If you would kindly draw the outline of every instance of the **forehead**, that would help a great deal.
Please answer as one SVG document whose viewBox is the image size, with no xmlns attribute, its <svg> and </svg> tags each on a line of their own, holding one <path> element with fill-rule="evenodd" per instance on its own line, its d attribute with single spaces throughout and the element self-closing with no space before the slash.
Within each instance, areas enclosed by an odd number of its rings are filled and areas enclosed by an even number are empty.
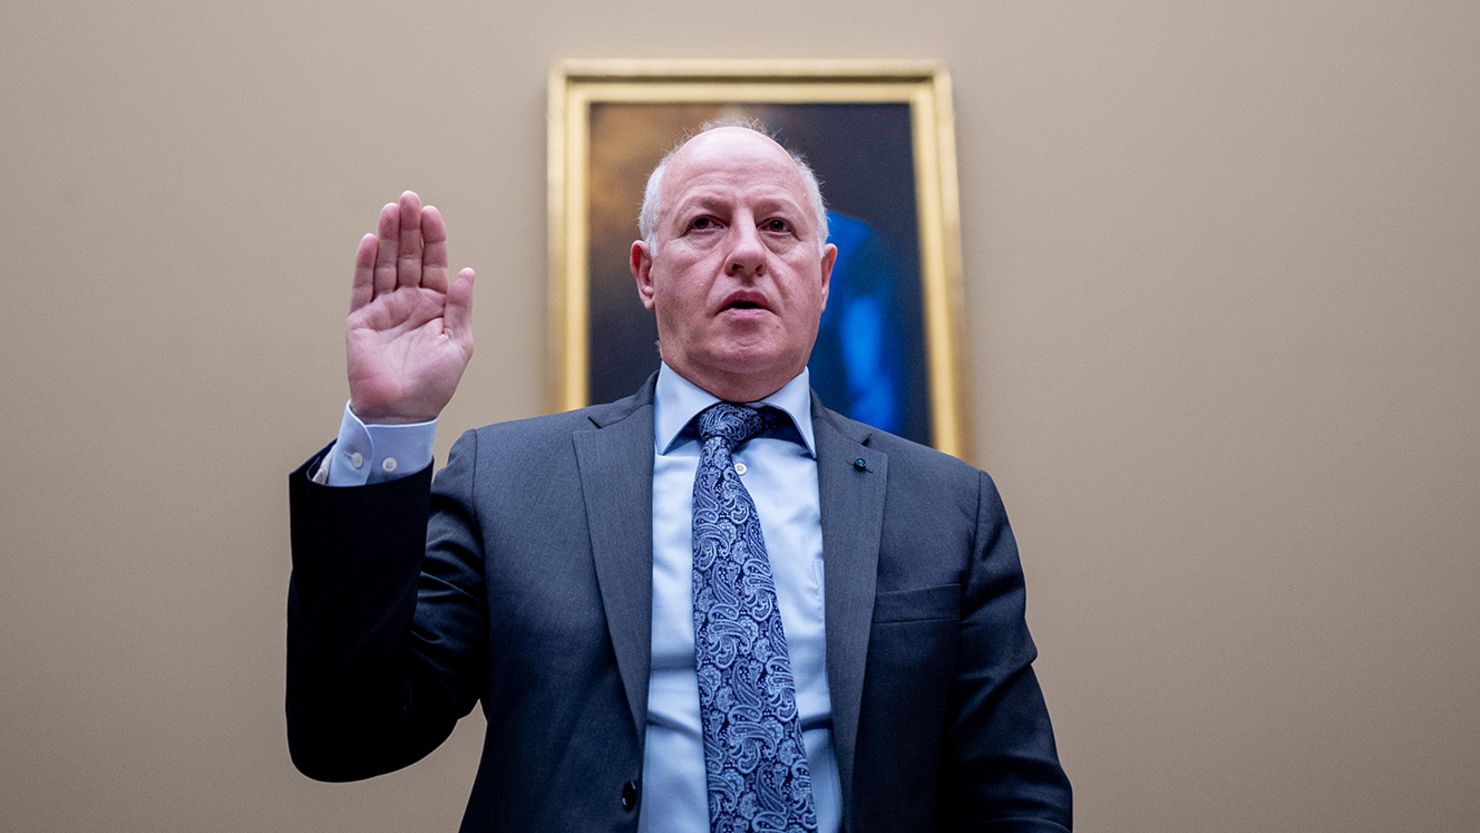
<svg viewBox="0 0 1480 833">
<path fill-rule="evenodd" d="M 803 206 L 808 202 L 807 190 L 801 174 L 791 156 L 774 141 L 755 131 L 742 128 L 721 128 L 698 136 L 682 147 L 671 159 L 663 179 L 664 207 L 674 208 L 687 197 L 736 195 L 752 198 L 790 199 Z"/>
</svg>

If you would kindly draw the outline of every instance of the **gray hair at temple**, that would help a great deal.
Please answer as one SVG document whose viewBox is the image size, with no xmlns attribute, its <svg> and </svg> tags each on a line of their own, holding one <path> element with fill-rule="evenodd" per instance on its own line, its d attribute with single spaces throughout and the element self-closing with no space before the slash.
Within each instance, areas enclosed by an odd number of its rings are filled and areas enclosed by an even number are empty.
<svg viewBox="0 0 1480 833">
<path fill-rule="evenodd" d="M 678 151 L 694 138 L 711 130 L 728 127 L 738 127 L 755 131 L 775 141 L 776 137 L 755 119 L 728 118 L 708 121 L 693 134 L 684 138 L 668 151 L 651 173 L 647 181 L 638 219 L 639 234 L 647 246 L 651 257 L 657 255 L 656 231 L 661 209 L 662 178 L 671 160 Z M 818 179 L 810 166 L 801 155 L 782 145 L 796 165 L 802 177 L 814 214 L 819 237 L 819 256 L 827 244 L 829 225 Z"/>
</svg>

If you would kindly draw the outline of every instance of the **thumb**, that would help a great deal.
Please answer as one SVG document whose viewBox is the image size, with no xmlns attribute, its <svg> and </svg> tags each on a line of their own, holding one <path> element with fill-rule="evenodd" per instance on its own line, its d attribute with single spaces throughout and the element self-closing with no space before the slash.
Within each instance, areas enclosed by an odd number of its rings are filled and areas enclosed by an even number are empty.
<svg viewBox="0 0 1480 833">
<path fill-rule="evenodd" d="M 444 314 L 444 331 L 449 331 L 452 338 L 464 346 L 467 352 L 471 353 L 473 342 L 473 334 L 471 325 L 473 285 L 475 281 L 475 271 L 470 268 L 464 268 L 457 275 L 449 287 L 446 298 Z"/>
</svg>

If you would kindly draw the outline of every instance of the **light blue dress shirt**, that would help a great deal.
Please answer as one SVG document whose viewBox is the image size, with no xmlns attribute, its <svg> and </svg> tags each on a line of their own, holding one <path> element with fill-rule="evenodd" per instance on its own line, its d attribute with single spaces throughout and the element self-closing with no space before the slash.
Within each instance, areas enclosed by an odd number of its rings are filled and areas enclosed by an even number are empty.
<svg viewBox="0 0 1480 833">
<path fill-rule="evenodd" d="M 701 447 L 692 417 L 718 400 L 663 364 L 658 375 L 655 401 L 652 527 L 654 546 L 651 663 L 639 833 L 700 833 L 709 829 L 706 785 L 693 639 L 692 598 L 692 492 Z M 826 675 L 822 533 L 808 371 L 804 371 L 762 402 L 789 414 L 794 425 L 755 436 L 733 453 L 735 464 L 756 506 L 772 569 L 796 687 L 796 699 L 811 773 L 819 833 L 837 833 L 841 820 L 841 788 L 833 745 L 830 695 Z M 431 463 L 436 421 L 411 425 L 364 425 L 346 405 L 338 441 L 314 480 L 333 486 L 365 485 L 412 474 Z"/>
<path fill-rule="evenodd" d="M 432 463 L 437 421 L 397 425 L 368 425 L 362 422 L 346 402 L 337 439 L 327 458 L 328 465 L 321 465 L 312 478 L 316 482 L 337 487 L 361 486 L 408 476 L 421 470 Z"/>
<path fill-rule="evenodd" d="M 639 833 L 709 830 L 708 811 L 694 644 L 692 585 L 692 497 L 701 444 L 691 419 L 718 400 L 664 365 L 658 371 L 654 422 L 652 667 L 649 692 Z M 814 803 L 821 833 L 836 833 L 840 824 L 840 782 L 833 748 L 830 697 L 826 678 L 821 520 L 808 374 L 806 370 L 763 402 L 790 414 L 795 427 L 774 434 L 765 432 L 740 446 L 732 457 L 755 504 L 772 569 L 796 687 L 796 699 L 813 783 Z"/>
</svg>

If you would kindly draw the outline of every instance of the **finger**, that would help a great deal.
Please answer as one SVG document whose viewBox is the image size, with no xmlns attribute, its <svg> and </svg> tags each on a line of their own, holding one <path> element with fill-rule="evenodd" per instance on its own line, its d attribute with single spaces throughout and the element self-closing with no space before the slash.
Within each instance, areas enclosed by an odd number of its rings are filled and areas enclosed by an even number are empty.
<svg viewBox="0 0 1480 833">
<path fill-rule="evenodd" d="M 449 289 L 444 310 L 444 332 L 462 345 L 469 354 L 472 350 L 473 338 L 471 323 L 473 287 L 476 273 L 470 268 L 464 268 L 458 274 Z"/>
<path fill-rule="evenodd" d="M 421 282 L 421 286 L 440 292 L 446 292 L 448 288 L 447 279 L 448 266 L 445 223 L 439 211 L 431 205 L 422 208 L 421 232 L 424 245 Z"/>
<path fill-rule="evenodd" d="M 367 234 L 362 237 L 357 250 L 350 303 L 350 312 L 352 313 L 370 302 L 374 295 L 373 275 L 378 243 L 376 234 Z"/>
<path fill-rule="evenodd" d="M 378 238 L 373 280 L 373 288 L 376 295 L 390 291 L 396 287 L 396 264 L 399 230 L 399 206 L 395 203 L 389 203 L 382 208 L 378 228 Z"/>
<path fill-rule="evenodd" d="M 419 196 L 414 191 L 405 191 L 401 196 L 399 202 L 399 235 L 397 269 L 397 286 L 416 287 L 421 284 L 423 246 L 421 226 L 422 222 L 422 210 Z"/>
</svg>

